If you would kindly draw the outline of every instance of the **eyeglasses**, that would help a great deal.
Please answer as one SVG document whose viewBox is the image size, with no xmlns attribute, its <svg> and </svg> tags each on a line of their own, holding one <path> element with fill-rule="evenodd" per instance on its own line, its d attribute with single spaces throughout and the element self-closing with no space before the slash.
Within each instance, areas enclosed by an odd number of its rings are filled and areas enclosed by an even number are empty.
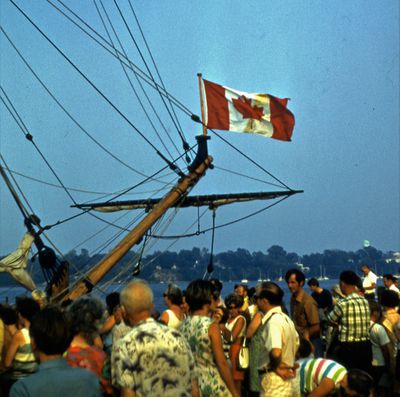
<svg viewBox="0 0 400 397">
<path fill-rule="evenodd" d="M 228 307 L 229 310 L 236 309 L 237 309 L 237 306 L 232 305 Z"/>
</svg>

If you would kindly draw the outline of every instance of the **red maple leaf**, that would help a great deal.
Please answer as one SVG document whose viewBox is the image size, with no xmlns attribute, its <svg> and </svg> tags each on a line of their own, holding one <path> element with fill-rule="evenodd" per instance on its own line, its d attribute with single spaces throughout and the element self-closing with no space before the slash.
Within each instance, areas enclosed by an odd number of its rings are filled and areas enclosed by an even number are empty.
<svg viewBox="0 0 400 397">
<path fill-rule="evenodd" d="M 243 95 L 236 99 L 232 99 L 233 104 L 236 110 L 242 114 L 243 115 L 243 119 L 253 119 L 261 121 L 264 113 L 264 111 L 263 107 L 260 107 L 256 106 L 252 107 L 251 100 Z"/>
</svg>

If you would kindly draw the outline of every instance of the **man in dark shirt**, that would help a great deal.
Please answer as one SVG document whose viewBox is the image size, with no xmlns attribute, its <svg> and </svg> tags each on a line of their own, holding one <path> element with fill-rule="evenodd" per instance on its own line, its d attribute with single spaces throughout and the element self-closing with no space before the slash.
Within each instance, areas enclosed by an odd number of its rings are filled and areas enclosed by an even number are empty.
<svg viewBox="0 0 400 397">
<path fill-rule="evenodd" d="M 317 303 L 319 309 L 323 309 L 324 310 L 330 308 L 332 305 L 332 297 L 331 293 L 327 290 L 320 287 L 319 285 L 319 281 L 315 278 L 311 278 L 307 283 L 310 288 L 311 292 L 312 291 L 311 295 Z"/>
<path fill-rule="evenodd" d="M 325 352 L 326 346 L 327 335 L 328 329 L 328 325 L 326 320 L 326 316 L 328 312 L 331 308 L 333 304 L 332 297 L 331 293 L 327 290 L 320 287 L 319 282 L 316 278 L 311 278 L 307 283 L 310 288 L 312 292 L 311 296 L 317 303 L 320 322 L 320 334 L 321 338 L 322 348 Z"/>
</svg>

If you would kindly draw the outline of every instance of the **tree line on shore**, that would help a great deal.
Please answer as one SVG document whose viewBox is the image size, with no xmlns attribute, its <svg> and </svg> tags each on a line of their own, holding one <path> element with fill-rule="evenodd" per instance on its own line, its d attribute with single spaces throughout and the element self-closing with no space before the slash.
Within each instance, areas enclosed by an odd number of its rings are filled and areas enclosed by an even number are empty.
<svg viewBox="0 0 400 397">
<path fill-rule="evenodd" d="M 388 273 L 396 274 L 400 272 L 400 254 L 393 251 L 384 252 L 372 246 L 360 249 L 354 252 L 335 249 L 327 249 L 320 253 L 312 253 L 301 256 L 294 252 L 288 252 L 282 247 L 278 245 L 273 245 L 265 251 L 250 251 L 242 248 L 232 251 L 221 252 L 213 255 L 212 260 L 208 249 L 195 247 L 190 250 L 183 249 L 178 252 L 168 251 L 156 251 L 139 259 L 135 252 L 129 252 L 107 275 L 105 280 L 114 279 L 119 282 L 118 275 L 122 272 L 121 279 L 125 280 L 140 268 L 139 276 L 151 282 L 167 282 L 189 280 L 202 277 L 208 269 L 213 268 L 213 276 L 225 281 L 246 279 L 251 280 L 268 279 L 275 280 L 283 277 L 288 269 L 296 266 L 304 270 L 307 277 L 336 278 L 345 268 L 359 272 L 360 263 L 366 263 L 380 275 Z M 66 259 L 71 263 L 70 271 L 72 278 L 77 269 L 84 272 L 102 259 L 105 254 L 90 255 L 88 250 L 82 248 L 80 252 L 72 251 L 66 255 Z M 2 273 L 0 277 L 0 285 L 9 285 L 12 280 L 8 274 Z M 29 264 L 31 267 L 38 266 L 38 262 Z M 35 274 L 41 273 L 36 269 Z"/>
</svg>

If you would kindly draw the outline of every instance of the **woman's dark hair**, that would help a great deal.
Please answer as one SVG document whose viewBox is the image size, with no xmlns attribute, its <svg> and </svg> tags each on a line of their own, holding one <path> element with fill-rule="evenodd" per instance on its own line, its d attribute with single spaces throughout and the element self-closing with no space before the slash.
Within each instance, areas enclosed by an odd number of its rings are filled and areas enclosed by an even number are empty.
<svg viewBox="0 0 400 397">
<path fill-rule="evenodd" d="M 114 311 L 114 309 L 120 305 L 120 296 L 119 292 L 112 292 L 106 296 L 106 300 L 107 310 L 110 316 L 111 315 L 112 315 Z"/>
<path fill-rule="evenodd" d="M 319 282 L 316 278 L 312 277 L 314 278 L 310 278 L 307 283 L 309 287 L 314 286 L 319 287 Z"/>
<path fill-rule="evenodd" d="M 16 309 L 9 305 L 0 305 L 0 317 L 5 325 L 14 325 L 17 323 L 18 317 Z"/>
<path fill-rule="evenodd" d="M 73 336 L 80 334 L 91 344 L 101 325 L 101 321 L 103 318 L 105 308 L 101 301 L 95 298 L 88 296 L 82 296 L 73 302 L 67 309 L 67 319 L 70 325 L 70 329 Z"/>
<path fill-rule="evenodd" d="M 219 279 L 213 278 L 211 279 L 210 280 L 210 281 L 214 287 L 219 293 L 220 294 L 222 290 L 223 286 L 222 282 Z"/>
<path fill-rule="evenodd" d="M 173 305 L 181 305 L 183 301 L 183 295 L 182 291 L 177 285 L 173 284 L 169 284 L 166 291 L 166 295 Z"/>
<path fill-rule="evenodd" d="M 205 305 L 211 303 L 211 299 L 212 295 L 213 287 L 210 281 L 198 279 L 191 282 L 186 289 L 185 297 L 186 301 L 189 306 L 191 312 L 201 309 Z"/>
<path fill-rule="evenodd" d="M 66 316 L 59 307 L 49 305 L 36 314 L 32 320 L 29 332 L 31 336 L 34 340 L 38 350 L 48 355 L 60 355 L 64 353 L 70 344 L 72 338 L 67 321 Z"/>
<path fill-rule="evenodd" d="M 304 286 L 305 278 L 305 277 L 304 273 L 299 270 L 295 268 L 291 269 L 290 269 L 286 272 L 285 277 L 286 282 L 288 282 L 290 277 L 294 274 L 297 282 L 300 284 L 302 282 Z"/>
<path fill-rule="evenodd" d="M 261 299 L 267 299 L 270 303 L 272 305 L 276 306 L 280 306 L 282 305 L 284 293 L 282 289 L 276 284 L 272 282 L 263 282 L 261 288 L 262 288 L 260 292 L 258 293 L 258 297 Z"/>
<path fill-rule="evenodd" d="M 382 291 L 381 298 L 381 302 L 382 306 L 391 308 L 395 308 L 399 305 L 400 301 L 398 293 L 392 290 L 384 290 L 386 291 Z"/>
<path fill-rule="evenodd" d="M 34 299 L 27 297 L 16 297 L 16 309 L 19 314 L 24 318 L 30 322 L 31 322 L 34 315 L 38 313 L 40 310 L 40 305 Z"/>
<path fill-rule="evenodd" d="M 224 302 L 225 302 L 225 306 L 229 309 L 230 306 L 233 305 L 237 308 L 239 309 L 243 306 L 244 302 L 244 298 L 241 296 L 235 293 L 233 293 L 226 296 Z"/>
<path fill-rule="evenodd" d="M 366 372 L 359 369 L 348 369 L 348 385 L 351 390 L 356 392 L 360 396 L 365 397 L 369 397 L 374 384 L 372 377 Z"/>
<path fill-rule="evenodd" d="M 252 299 L 255 294 L 256 290 L 256 288 L 254 287 L 252 287 L 248 289 L 247 294 L 250 300 L 251 299 Z"/>
</svg>

